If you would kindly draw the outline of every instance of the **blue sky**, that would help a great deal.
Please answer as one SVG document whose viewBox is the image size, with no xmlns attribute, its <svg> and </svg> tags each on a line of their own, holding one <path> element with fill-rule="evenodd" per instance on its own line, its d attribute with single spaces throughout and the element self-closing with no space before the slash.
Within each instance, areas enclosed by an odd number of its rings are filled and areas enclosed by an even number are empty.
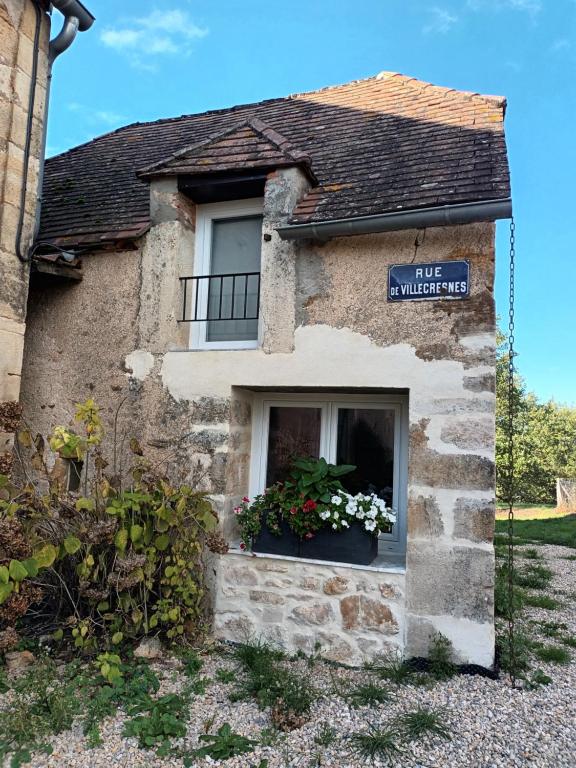
<svg viewBox="0 0 576 768">
<path fill-rule="evenodd" d="M 518 365 L 529 387 L 541 397 L 576 404 L 576 246 L 572 238 L 576 225 L 574 185 L 576 166 L 576 0 L 418 0 L 411 2 L 395 0 L 293 0 L 283 3 L 254 0 L 224 0 L 212 3 L 182 0 L 84 0 L 98 21 L 55 63 L 47 149 L 51 155 L 127 123 L 168 117 L 295 93 L 369 76 L 384 70 L 401 72 L 444 86 L 508 97 L 507 137 L 510 154 L 517 235 L 517 327 Z M 507 311 L 508 222 L 498 224 L 497 307 L 503 317 Z"/>
</svg>

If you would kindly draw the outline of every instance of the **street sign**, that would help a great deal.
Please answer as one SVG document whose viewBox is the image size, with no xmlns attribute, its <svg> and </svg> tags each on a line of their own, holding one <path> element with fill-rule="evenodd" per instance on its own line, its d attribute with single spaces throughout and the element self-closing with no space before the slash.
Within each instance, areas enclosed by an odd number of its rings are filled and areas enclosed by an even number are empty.
<svg viewBox="0 0 576 768">
<path fill-rule="evenodd" d="M 469 262 L 464 260 L 453 261 L 395 265 L 389 267 L 388 278 L 388 301 L 463 299 L 468 298 L 470 293 L 469 274 Z"/>
</svg>

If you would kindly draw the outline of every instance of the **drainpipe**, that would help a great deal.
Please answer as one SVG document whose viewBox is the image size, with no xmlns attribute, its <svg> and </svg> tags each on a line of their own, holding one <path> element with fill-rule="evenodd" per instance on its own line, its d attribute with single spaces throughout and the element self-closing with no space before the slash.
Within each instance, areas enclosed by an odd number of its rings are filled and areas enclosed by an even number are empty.
<svg viewBox="0 0 576 768">
<path fill-rule="evenodd" d="M 511 197 L 480 202 L 448 205 L 374 215 L 306 224 L 296 224 L 278 228 L 277 231 L 283 240 L 287 240 L 307 238 L 321 240 L 336 236 L 365 234 L 408 229 L 419 229 L 428 227 L 457 225 L 508 218 L 512 216 L 512 206 Z"/>
<path fill-rule="evenodd" d="M 49 46 L 45 107 L 40 150 L 40 167 L 37 186 L 35 219 L 33 232 L 32 247 L 22 254 L 22 235 L 25 212 L 30 154 L 37 80 L 37 74 L 39 54 L 39 40 L 42 20 L 43 0 L 33 0 L 36 14 L 36 18 L 30 92 L 28 106 L 27 129 L 24 152 L 24 175 L 22 185 L 19 218 L 16 237 L 16 254 L 21 262 L 29 261 L 39 230 L 42 198 L 49 100 L 53 61 L 72 44 L 78 31 L 87 31 L 92 25 L 95 17 L 77 0 L 53 0 L 52 4 L 64 15 L 64 23 L 58 35 L 50 41 Z"/>
</svg>

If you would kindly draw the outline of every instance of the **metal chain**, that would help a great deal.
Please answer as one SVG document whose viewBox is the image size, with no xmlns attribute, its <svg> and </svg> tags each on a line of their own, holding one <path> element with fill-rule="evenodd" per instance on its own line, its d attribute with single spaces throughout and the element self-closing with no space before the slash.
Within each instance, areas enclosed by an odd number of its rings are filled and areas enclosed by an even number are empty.
<svg viewBox="0 0 576 768">
<path fill-rule="evenodd" d="M 516 661 L 514 627 L 514 503 L 515 499 L 514 466 L 515 390 L 514 383 L 515 365 L 514 361 L 515 327 L 515 223 L 513 217 L 510 224 L 509 301 L 508 347 L 508 447 L 507 487 L 508 503 L 508 633 L 510 672 L 511 683 L 515 687 L 516 679 Z"/>
</svg>

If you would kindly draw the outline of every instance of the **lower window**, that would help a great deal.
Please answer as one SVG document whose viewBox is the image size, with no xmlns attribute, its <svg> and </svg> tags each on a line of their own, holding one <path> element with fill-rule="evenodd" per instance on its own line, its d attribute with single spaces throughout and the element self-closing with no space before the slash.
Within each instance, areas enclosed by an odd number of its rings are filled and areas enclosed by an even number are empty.
<svg viewBox="0 0 576 768">
<path fill-rule="evenodd" d="M 257 399 L 255 407 L 251 480 L 251 494 L 255 496 L 273 483 L 284 480 L 287 476 L 291 461 L 298 456 L 324 457 L 330 463 L 355 465 L 356 470 L 340 479 L 348 493 L 376 493 L 397 513 L 397 522 L 392 532 L 381 536 L 380 549 L 399 553 L 404 550 L 406 523 L 407 445 L 406 398 L 398 396 L 384 398 L 368 396 L 351 398 L 347 396 L 327 399 L 310 396 L 281 396 L 270 394 Z"/>
</svg>

